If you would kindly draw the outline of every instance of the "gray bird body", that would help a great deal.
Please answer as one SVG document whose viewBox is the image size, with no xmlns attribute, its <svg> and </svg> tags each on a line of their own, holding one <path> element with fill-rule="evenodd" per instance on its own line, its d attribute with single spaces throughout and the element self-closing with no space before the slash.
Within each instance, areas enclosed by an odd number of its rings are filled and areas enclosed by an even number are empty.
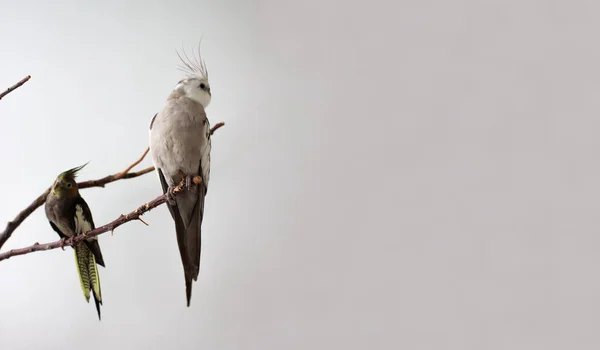
<svg viewBox="0 0 600 350">
<path fill-rule="evenodd" d="M 187 176 L 202 176 L 202 182 L 198 185 L 185 190 L 174 197 L 175 205 L 167 205 L 174 221 L 179 249 L 183 266 L 186 285 L 187 306 L 190 305 L 192 279 L 196 281 L 199 273 L 201 244 L 201 228 L 204 211 L 204 203 L 210 176 L 210 152 L 211 148 L 210 133 L 210 126 L 203 105 L 189 96 L 180 83 L 169 96 L 163 108 L 152 120 L 150 127 L 150 146 L 152 158 L 162 186 L 163 193 L 167 192 L 168 188 L 178 185 L 182 180 L 181 171 Z"/>
<path fill-rule="evenodd" d="M 162 111 L 155 116 L 151 124 L 150 133 L 150 145 L 153 161 L 162 171 L 167 178 L 168 185 L 179 184 L 174 182 L 172 178 L 178 178 L 180 169 L 187 175 L 201 175 L 203 183 L 207 186 L 209 181 L 210 173 L 210 125 L 203 106 L 185 95 L 181 89 L 177 89 L 170 94 Z M 201 167 L 203 173 L 199 173 Z"/>
</svg>

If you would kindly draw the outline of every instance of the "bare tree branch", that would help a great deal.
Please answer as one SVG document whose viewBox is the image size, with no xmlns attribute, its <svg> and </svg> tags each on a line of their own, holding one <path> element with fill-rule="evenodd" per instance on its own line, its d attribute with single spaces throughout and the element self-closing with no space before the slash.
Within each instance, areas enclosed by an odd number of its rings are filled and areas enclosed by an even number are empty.
<svg viewBox="0 0 600 350">
<path fill-rule="evenodd" d="M 215 131 L 225 125 L 225 123 L 224 122 L 220 122 L 216 124 L 211 128 L 210 134 L 212 134 L 210 135 L 214 134 Z"/>
<path fill-rule="evenodd" d="M 51 188 L 49 187 L 27 207 L 23 210 L 11 221 L 7 225 L 4 231 L 0 233 L 0 249 L 11 236 L 15 229 L 30 215 L 38 208 L 44 204 Z M 110 175 L 100 179 L 81 182 L 79 185 L 80 188 L 103 187 L 107 184 L 122 179 L 129 179 L 143 175 L 154 170 L 154 167 L 149 167 L 138 172 L 122 174 L 122 172 L 112 175 Z"/>
<path fill-rule="evenodd" d="M 115 174 L 104 177 L 96 180 L 92 180 L 84 181 L 78 184 L 78 186 L 81 190 L 82 188 L 99 187 L 103 187 L 107 184 L 118 180 L 134 178 L 148 173 L 153 171 L 155 167 L 149 167 L 142 170 L 136 172 L 120 173 Z"/>
<path fill-rule="evenodd" d="M 15 229 L 30 215 L 40 206 L 45 203 L 46 198 L 50 191 L 50 187 L 38 197 L 27 207 L 18 214 L 12 221 L 8 222 L 6 227 L 4 231 L 0 235 L 0 249 L 11 236 Z"/>
<path fill-rule="evenodd" d="M 100 235 L 109 231 L 113 231 L 118 227 L 132 220 L 139 220 L 146 224 L 139 216 L 159 206 L 167 201 L 166 193 L 139 207 L 126 215 L 122 215 L 118 218 L 107 224 L 89 231 L 82 235 L 73 236 L 67 239 L 63 239 L 50 243 L 42 244 L 36 243 L 28 247 L 10 250 L 4 253 L 0 253 L 0 261 L 8 259 L 14 256 L 23 255 L 37 251 L 45 251 L 60 248 L 67 246 L 71 246 L 86 239 Z M 172 193 L 174 197 L 184 189 L 184 180 L 180 184 L 173 189 Z M 193 183 L 198 184 L 202 181 L 200 176 L 196 176 Z"/>
<path fill-rule="evenodd" d="M 32 76 L 28 75 L 20 81 L 15 84 L 0 94 L 0 100 L 7 95 L 21 86 L 31 79 L 30 78 Z"/>
<path fill-rule="evenodd" d="M 94 187 L 103 187 L 107 184 L 118 180 L 135 178 L 153 171 L 155 167 L 149 167 L 137 172 L 128 172 L 134 167 L 140 163 L 144 159 L 150 149 L 148 147 L 140 158 L 125 169 L 124 171 L 95 180 L 89 180 L 78 183 L 79 189 Z M 0 249 L 4 245 L 18 226 L 30 215 L 38 208 L 43 205 L 50 191 L 50 188 L 48 188 L 28 206 L 17 215 L 12 221 L 8 222 L 4 231 L 0 232 Z M 221 122 L 214 125 L 211 129 L 211 135 L 218 129 L 225 124 Z"/>
</svg>

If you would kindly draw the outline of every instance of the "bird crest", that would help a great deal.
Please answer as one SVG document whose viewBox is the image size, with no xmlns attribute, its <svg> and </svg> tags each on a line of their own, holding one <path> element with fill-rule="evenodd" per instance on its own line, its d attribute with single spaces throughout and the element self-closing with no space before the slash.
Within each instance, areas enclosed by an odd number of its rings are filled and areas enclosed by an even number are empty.
<svg viewBox="0 0 600 350">
<path fill-rule="evenodd" d="M 58 179 L 63 180 L 70 180 L 74 181 L 77 176 L 79 171 L 86 166 L 89 162 L 88 160 L 88 162 L 84 164 L 65 171 L 58 175 Z"/>
<path fill-rule="evenodd" d="M 198 44 L 197 53 L 195 55 L 192 48 L 192 58 L 190 59 L 183 48 L 183 58 L 178 51 L 176 52 L 181 62 L 178 66 L 178 69 L 187 75 L 188 78 L 196 78 L 208 81 L 208 72 L 204 61 L 200 53 L 201 38 Z"/>
</svg>

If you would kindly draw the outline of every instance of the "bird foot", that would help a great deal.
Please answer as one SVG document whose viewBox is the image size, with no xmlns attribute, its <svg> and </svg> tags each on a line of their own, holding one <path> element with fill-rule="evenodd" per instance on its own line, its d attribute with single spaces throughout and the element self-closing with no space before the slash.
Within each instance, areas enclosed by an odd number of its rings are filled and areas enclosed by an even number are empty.
<svg viewBox="0 0 600 350">
<path fill-rule="evenodd" d="M 167 203 L 171 206 L 175 206 L 176 204 L 173 194 L 174 191 L 177 186 L 176 185 L 173 185 L 169 186 L 166 192 L 166 197 Z"/>
<path fill-rule="evenodd" d="M 66 238 L 64 237 L 60 239 L 60 243 L 59 247 L 64 251 L 65 249 L 65 244 Z"/>
<path fill-rule="evenodd" d="M 194 179 L 195 176 L 191 175 L 187 175 L 185 178 L 185 184 L 186 188 L 188 191 L 192 189 L 192 188 L 195 184 Z"/>
<path fill-rule="evenodd" d="M 195 176 L 193 175 L 186 175 L 183 171 L 179 170 L 180 174 L 185 185 L 186 190 L 190 191 L 195 183 L 194 180 Z"/>
</svg>

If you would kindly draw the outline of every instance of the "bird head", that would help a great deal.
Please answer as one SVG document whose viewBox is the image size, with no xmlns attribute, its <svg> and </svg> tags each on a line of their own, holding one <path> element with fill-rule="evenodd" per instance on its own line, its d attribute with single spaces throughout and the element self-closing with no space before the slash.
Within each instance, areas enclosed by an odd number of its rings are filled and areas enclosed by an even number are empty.
<svg viewBox="0 0 600 350">
<path fill-rule="evenodd" d="M 73 198 L 79 195 L 77 182 L 75 180 L 78 172 L 89 163 L 87 163 L 82 165 L 65 171 L 58 175 L 53 185 L 51 190 L 54 195 L 60 198 Z"/>
<path fill-rule="evenodd" d="M 185 96 L 201 104 L 205 108 L 209 105 L 212 96 L 208 76 L 208 72 L 205 64 L 200 54 L 199 43 L 197 55 L 192 55 L 193 59 L 190 59 L 183 50 L 183 58 L 178 52 L 177 54 L 182 63 L 178 68 L 186 74 L 186 78 L 178 82 L 178 83 L 174 90 L 182 90 Z"/>
<path fill-rule="evenodd" d="M 208 106 L 211 100 L 211 91 L 209 83 L 207 79 L 193 78 L 188 78 L 180 81 L 177 85 L 175 89 L 183 90 L 184 96 L 185 96 L 201 104 L 205 108 Z"/>
</svg>

